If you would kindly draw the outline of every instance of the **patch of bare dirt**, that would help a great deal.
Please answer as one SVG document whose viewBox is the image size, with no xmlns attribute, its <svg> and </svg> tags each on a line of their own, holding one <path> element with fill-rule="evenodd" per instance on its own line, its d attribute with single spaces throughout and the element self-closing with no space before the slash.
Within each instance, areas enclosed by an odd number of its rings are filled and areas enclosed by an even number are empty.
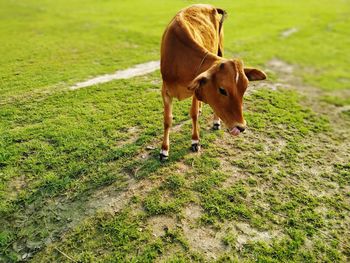
<svg viewBox="0 0 350 263">
<path fill-rule="evenodd" d="M 181 174 L 185 174 L 187 172 L 191 169 L 193 169 L 184 163 L 180 161 L 180 162 L 177 163 L 175 168 L 177 173 Z"/>
<path fill-rule="evenodd" d="M 217 259 L 219 255 L 223 253 L 226 249 L 222 241 L 222 237 L 220 237 L 216 231 L 210 228 L 206 227 L 192 227 L 184 223 L 182 228 L 185 236 L 188 241 L 190 246 L 192 250 L 199 252 L 205 256 L 209 260 L 213 260 Z"/>
<path fill-rule="evenodd" d="M 27 251 L 37 250 L 52 243 L 60 237 L 67 231 L 74 228 L 88 218 L 94 215 L 98 212 L 108 212 L 112 214 L 117 213 L 130 203 L 132 197 L 139 195 L 145 195 L 154 188 L 158 186 L 159 182 L 148 180 L 137 181 L 131 178 L 126 182 L 127 186 L 124 191 L 120 191 L 117 186 L 113 184 L 95 192 L 85 200 L 77 200 L 72 202 L 61 198 L 49 201 L 42 210 L 37 211 L 37 217 L 44 217 L 46 221 L 45 228 L 51 233 L 49 237 L 43 240 L 26 240 L 24 244 L 20 241 L 14 243 L 17 251 Z"/>
<path fill-rule="evenodd" d="M 175 229 L 176 227 L 177 219 L 169 216 L 159 215 L 161 216 L 154 216 L 150 218 L 147 222 L 147 224 L 150 228 L 154 237 L 157 237 L 164 236 L 169 229 Z"/>
<path fill-rule="evenodd" d="M 279 76 L 286 77 L 282 75 L 289 75 L 290 77 L 294 77 L 290 75 L 294 73 L 294 69 L 293 65 L 291 65 L 283 61 L 276 58 L 272 59 L 273 60 L 268 61 L 267 66 L 268 68 L 277 73 L 278 73 Z"/>
<path fill-rule="evenodd" d="M 288 83 L 284 83 L 268 81 L 263 81 L 265 82 L 253 82 L 249 83 L 249 86 L 245 94 L 248 95 L 250 95 L 251 94 L 257 90 L 262 88 L 267 89 L 274 91 L 278 90 L 279 89 L 289 88 L 291 87 Z"/>
<path fill-rule="evenodd" d="M 19 176 L 10 181 L 9 185 L 8 186 L 8 194 L 10 198 L 11 199 L 15 199 L 20 191 L 24 189 L 25 188 L 27 184 L 26 179 L 26 177 L 22 175 L 23 176 Z"/>
<path fill-rule="evenodd" d="M 131 127 L 126 131 L 126 135 L 127 139 L 126 139 L 119 141 L 116 142 L 116 146 L 120 147 L 124 146 L 128 144 L 131 144 L 136 142 L 140 135 L 141 130 L 137 127 Z"/>
<path fill-rule="evenodd" d="M 203 214 L 203 210 L 202 207 L 194 203 L 190 203 L 184 210 L 184 212 L 185 220 L 186 220 L 192 224 L 196 223 L 202 215 Z"/>
<path fill-rule="evenodd" d="M 236 239 L 236 248 L 237 250 L 241 250 L 246 243 L 250 242 L 257 242 L 259 241 L 268 242 L 275 238 L 279 237 L 280 239 L 281 235 L 282 234 L 278 231 L 259 231 L 250 226 L 249 224 L 241 222 L 238 222 L 234 224 L 231 223 L 231 227 L 233 224 L 233 228 L 237 238 Z"/>
<path fill-rule="evenodd" d="M 145 195 L 149 192 L 155 187 L 159 186 L 159 182 L 151 180 L 145 180 L 137 181 L 133 179 L 130 179 L 127 186 L 125 191 L 119 192 L 115 191 L 115 186 L 113 185 L 96 192 L 91 196 L 86 204 L 85 210 L 93 215 L 98 211 L 102 211 L 109 212 L 113 214 L 117 213 L 125 207 L 130 201 L 133 196 Z"/>
<path fill-rule="evenodd" d="M 224 237 L 228 234 L 234 235 L 235 239 L 234 249 L 241 250 L 246 243 L 250 242 L 261 241 L 268 242 L 275 238 L 280 237 L 281 233 L 277 230 L 271 231 L 260 231 L 243 222 L 227 221 L 222 223 L 222 228 L 219 230 L 206 226 L 199 226 L 198 221 L 203 214 L 203 210 L 198 204 L 190 203 L 184 210 L 181 222 L 183 232 L 190 245 L 191 249 L 204 255 L 206 259 L 210 261 L 216 259 L 223 254 L 231 249 L 231 247 L 225 245 L 223 241 Z"/>
<path fill-rule="evenodd" d="M 183 214 L 184 218 L 181 220 L 182 228 L 185 237 L 189 243 L 191 250 L 199 252 L 205 256 L 209 260 L 213 260 L 217 259 L 220 254 L 226 250 L 226 248 L 223 244 L 221 234 L 220 235 L 214 230 L 209 227 L 198 226 L 198 221 L 203 213 L 203 209 L 197 204 L 191 203 L 184 210 Z"/>
<path fill-rule="evenodd" d="M 229 175 L 226 180 L 222 183 L 222 188 L 227 188 L 231 187 L 241 180 L 243 180 L 247 179 L 247 175 L 241 172 L 238 168 L 234 166 L 225 158 L 221 158 L 220 161 L 221 166 L 220 164 L 221 171 L 222 171 Z"/>
</svg>

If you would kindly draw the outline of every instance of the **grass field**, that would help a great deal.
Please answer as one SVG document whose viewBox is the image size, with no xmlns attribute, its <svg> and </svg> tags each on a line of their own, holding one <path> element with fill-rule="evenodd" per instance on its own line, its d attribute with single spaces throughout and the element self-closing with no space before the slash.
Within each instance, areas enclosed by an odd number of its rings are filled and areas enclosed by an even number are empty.
<svg viewBox="0 0 350 263">
<path fill-rule="evenodd" d="M 188 112 L 191 101 L 176 102 L 174 106 L 174 125 L 171 135 L 171 155 L 168 162 L 163 164 L 158 161 L 162 130 L 162 106 L 160 92 L 161 81 L 159 72 L 127 80 L 119 80 L 74 91 L 68 89 L 71 85 L 89 78 L 159 58 L 160 38 L 165 27 L 176 11 L 196 1 L 175 1 L 147 0 L 115 1 L 42 0 L 0 1 L 0 262 L 275 262 L 350 262 L 350 37 L 350 2 L 346 0 L 271 1 L 207 1 L 228 11 L 228 18 L 225 22 L 225 57 L 240 57 L 248 65 L 262 68 L 270 78 L 261 84 L 253 84 L 245 96 L 245 115 L 248 125 L 248 131 L 238 138 L 232 138 L 222 131 L 211 131 L 211 109 L 206 105 L 200 120 L 202 151 L 197 154 L 190 153 L 191 123 Z"/>
</svg>

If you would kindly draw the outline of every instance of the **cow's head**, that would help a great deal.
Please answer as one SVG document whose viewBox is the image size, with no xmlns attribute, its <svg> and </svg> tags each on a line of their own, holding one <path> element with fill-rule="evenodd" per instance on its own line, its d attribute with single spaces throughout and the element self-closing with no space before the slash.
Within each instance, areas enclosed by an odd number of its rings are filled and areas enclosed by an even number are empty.
<svg viewBox="0 0 350 263">
<path fill-rule="evenodd" d="M 248 86 L 249 81 L 263 80 L 266 79 L 266 74 L 262 71 L 252 68 L 244 68 L 242 62 L 238 60 L 222 60 L 195 78 L 189 87 L 195 94 L 195 95 L 199 100 L 209 104 L 216 114 L 226 125 L 231 135 L 240 135 L 238 134 L 246 129 L 246 122 L 243 117 L 243 96 Z"/>
</svg>

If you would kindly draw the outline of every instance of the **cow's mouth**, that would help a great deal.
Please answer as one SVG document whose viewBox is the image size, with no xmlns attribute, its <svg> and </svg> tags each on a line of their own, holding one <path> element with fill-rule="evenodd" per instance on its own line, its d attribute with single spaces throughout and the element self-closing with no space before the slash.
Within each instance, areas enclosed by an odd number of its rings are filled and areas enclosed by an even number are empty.
<svg viewBox="0 0 350 263">
<path fill-rule="evenodd" d="M 233 136 L 238 136 L 240 133 L 245 131 L 245 128 L 240 126 L 234 126 L 233 128 L 229 129 L 228 130 L 229 133 Z"/>
</svg>

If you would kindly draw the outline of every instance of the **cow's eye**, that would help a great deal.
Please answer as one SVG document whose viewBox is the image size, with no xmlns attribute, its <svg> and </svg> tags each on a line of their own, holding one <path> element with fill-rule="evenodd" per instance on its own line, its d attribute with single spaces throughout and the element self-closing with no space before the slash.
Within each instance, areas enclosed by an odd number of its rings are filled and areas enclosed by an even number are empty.
<svg viewBox="0 0 350 263">
<path fill-rule="evenodd" d="M 225 89 L 221 87 L 219 89 L 220 94 L 225 95 L 223 96 L 227 96 L 227 93 Z"/>
</svg>

